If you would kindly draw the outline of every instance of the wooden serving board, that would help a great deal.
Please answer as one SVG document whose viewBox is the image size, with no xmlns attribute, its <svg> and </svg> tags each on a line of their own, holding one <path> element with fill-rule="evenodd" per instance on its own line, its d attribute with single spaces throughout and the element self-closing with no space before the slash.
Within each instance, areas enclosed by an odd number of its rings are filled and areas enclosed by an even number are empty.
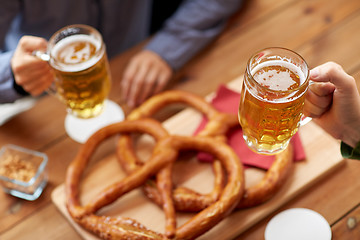
<svg viewBox="0 0 360 240">
<path fill-rule="evenodd" d="M 270 200 L 262 205 L 244 210 L 237 210 L 198 239 L 231 239 L 243 232 L 273 212 L 291 199 L 338 167 L 344 162 L 339 150 L 339 143 L 327 134 L 314 123 L 311 122 L 301 127 L 299 131 L 307 157 L 304 161 L 294 163 L 293 172 L 279 192 Z M 150 229 L 160 232 L 164 232 L 164 215 L 161 209 L 145 197 L 140 189 L 136 189 L 106 208 L 100 210 L 99 214 L 114 216 L 121 216 L 134 218 Z M 118 163 L 114 153 L 96 163 L 85 176 L 82 182 L 82 197 L 81 201 L 86 202 L 108 185 L 121 179 L 124 175 Z M 198 163 L 194 158 L 189 161 L 180 161 L 176 163 L 174 177 L 175 181 L 203 193 L 211 191 L 214 178 L 210 164 Z M 191 135 L 201 121 L 201 114 L 192 109 L 187 109 L 164 122 L 164 126 L 173 134 L 186 135 Z M 94 240 L 98 238 L 77 225 L 70 217 L 65 206 L 65 198 L 64 185 L 60 185 L 52 192 L 52 199 L 54 203 L 83 238 L 89 240 Z M 149 155 L 153 145 L 152 139 L 144 135 L 140 140 L 137 149 L 141 158 Z M 252 168 L 245 171 L 247 186 L 251 186 L 262 178 L 265 172 Z M 190 218 L 193 214 L 180 213 L 177 217 L 178 227 Z M 233 89 L 240 89 L 242 77 L 231 82 L 228 86 Z"/>
</svg>

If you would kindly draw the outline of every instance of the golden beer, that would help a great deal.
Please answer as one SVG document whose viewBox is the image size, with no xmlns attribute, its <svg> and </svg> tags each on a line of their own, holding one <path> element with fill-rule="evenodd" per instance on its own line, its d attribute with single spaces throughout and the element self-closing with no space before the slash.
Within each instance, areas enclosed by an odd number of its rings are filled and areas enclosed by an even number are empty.
<svg viewBox="0 0 360 240">
<path fill-rule="evenodd" d="M 66 104 L 68 111 L 78 118 L 90 118 L 99 115 L 102 111 L 104 102 L 109 92 L 111 82 L 107 57 L 101 37 L 96 38 L 94 35 L 86 34 L 73 34 L 55 43 L 50 52 L 51 56 L 50 63 L 55 72 L 56 78 L 56 91 L 61 100 Z"/>
<path fill-rule="evenodd" d="M 302 111 L 305 99 L 305 94 L 308 87 L 308 72 L 306 64 L 301 57 L 295 56 L 293 52 L 290 52 L 291 57 L 286 58 L 283 56 L 278 57 L 268 56 L 262 52 L 260 58 L 257 56 L 255 61 L 249 61 L 242 88 L 239 107 L 239 121 L 242 127 L 244 139 L 250 148 L 256 152 L 264 154 L 274 154 L 286 148 L 292 136 L 297 132 L 302 115 Z M 279 49 L 283 55 L 286 49 Z M 296 61 L 291 60 L 295 57 L 299 59 Z M 303 66 L 299 66 L 300 62 Z"/>
</svg>

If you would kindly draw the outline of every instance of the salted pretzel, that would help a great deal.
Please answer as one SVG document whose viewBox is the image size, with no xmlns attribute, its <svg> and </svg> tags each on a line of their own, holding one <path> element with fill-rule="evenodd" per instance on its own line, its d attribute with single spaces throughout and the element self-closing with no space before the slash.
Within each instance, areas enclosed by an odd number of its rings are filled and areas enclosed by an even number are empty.
<svg viewBox="0 0 360 240">
<path fill-rule="evenodd" d="M 169 136 L 158 121 L 150 119 L 142 119 L 138 120 L 127 120 L 104 127 L 91 136 L 81 147 L 78 153 L 67 169 L 65 185 L 66 199 L 66 206 L 72 218 L 83 227 L 104 239 L 169 239 L 163 234 L 148 229 L 140 223 L 130 218 L 101 216 L 97 216 L 96 212 L 134 189 L 143 185 L 151 177 L 176 160 L 180 151 L 193 150 L 208 152 L 220 161 L 227 176 L 227 182 L 218 200 L 198 213 L 183 225 L 177 228 L 172 239 L 194 239 L 207 231 L 231 213 L 238 203 L 244 193 L 244 178 L 242 166 L 237 156 L 229 146 L 221 141 L 208 137 Z M 121 180 L 106 187 L 85 205 L 80 204 L 80 187 L 82 175 L 90 158 L 100 143 L 113 135 L 131 133 L 134 132 L 144 133 L 159 138 L 149 159 L 135 170 Z M 158 131 L 163 133 L 158 135 Z"/>
<path fill-rule="evenodd" d="M 204 129 L 197 134 L 200 136 L 210 136 L 220 138 L 225 141 L 225 136 L 229 129 L 238 126 L 238 120 L 236 115 L 218 112 L 213 106 L 200 97 L 187 92 L 172 90 L 153 96 L 128 115 L 128 119 L 138 119 L 151 116 L 164 107 L 173 103 L 184 103 L 200 111 L 208 118 L 208 122 Z M 246 189 L 244 196 L 236 208 L 253 207 L 268 200 L 280 189 L 287 177 L 291 169 L 293 156 L 291 143 L 288 148 L 282 152 L 276 155 L 274 162 L 261 181 L 257 184 Z M 213 166 L 216 178 L 215 179 L 214 189 L 211 193 L 204 195 L 183 187 L 178 187 L 173 190 L 173 200 L 176 211 L 200 211 L 214 202 L 221 191 L 224 180 L 224 176 L 220 165 L 215 161 Z M 122 136 L 119 140 L 117 150 L 118 158 L 124 169 L 130 172 L 143 164 L 136 156 L 132 142 L 129 136 Z M 157 184 L 149 184 L 144 189 L 147 196 L 161 206 L 166 205 L 163 198 L 159 192 L 159 188 L 153 187 Z M 170 179 L 166 179 L 167 183 L 172 184 Z M 170 167 L 162 171 L 170 171 Z"/>
<path fill-rule="evenodd" d="M 243 196 L 241 200 L 237 206 L 238 209 L 253 207 L 265 202 L 272 198 L 279 190 L 284 184 L 289 174 L 290 174 L 293 163 L 293 147 L 291 142 L 288 147 L 283 151 L 277 154 L 273 163 L 269 169 L 267 170 L 265 175 L 261 181 L 255 185 L 250 187 L 246 188 Z"/>
<path fill-rule="evenodd" d="M 187 92 L 175 90 L 171 90 L 156 95 L 150 98 L 139 107 L 131 112 L 126 119 L 133 120 L 152 116 L 157 112 L 168 105 L 176 103 L 180 103 L 188 105 L 199 111 L 208 118 L 208 122 L 204 129 L 197 136 L 209 136 L 218 137 L 225 140 L 224 136 L 230 127 L 238 123 L 237 116 L 219 112 L 214 107 L 199 96 Z M 181 187 L 174 188 L 174 195 L 165 197 L 169 202 L 173 199 L 176 210 L 183 211 L 198 211 L 208 206 L 217 200 L 223 188 L 224 180 L 224 176 L 219 162 L 214 161 L 213 168 L 215 174 L 215 178 L 213 191 L 207 194 L 201 194 L 187 188 Z M 126 172 L 130 173 L 143 163 L 136 156 L 131 139 L 129 135 L 122 135 L 119 140 L 117 151 L 119 161 Z M 170 205 L 163 201 L 163 198 L 155 186 L 164 182 L 169 186 L 172 182 L 170 173 L 173 166 L 169 165 L 164 171 L 163 176 L 167 176 L 167 179 L 162 178 L 154 183 L 147 184 L 144 188 L 146 195 L 153 200 L 160 206 L 167 206 Z"/>
<path fill-rule="evenodd" d="M 176 187 L 174 192 L 181 193 L 182 198 L 178 199 L 174 199 L 173 195 L 172 174 L 172 164 L 161 170 L 157 176 L 157 181 L 155 182 L 149 180 L 144 187 L 145 194 L 164 209 L 166 220 L 166 236 L 171 237 L 174 233 L 175 229 L 174 220 L 175 210 L 198 211 L 207 207 L 218 199 L 223 188 L 224 182 L 224 174 L 219 162 L 214 161 L 213 168 L 215 174 L 215 178 L 213 191 L 207 194 L 201 194 L 189 189 L 182 187 Z M 166 106 L 173 103 L 181 103 L 189 105 L 198 110 L 208 117 L 209 122 L 200 135 L 209 136 L 214 130 L 221 131 L 227 131 L 227 125 L 219 125 L 219 123 L 225 122 L 231 120 L 234 122 L 237 121 L 235 115 L 232 119 L 226 114 L 219 112 L 200 97 L 199 96 L 181 91 L 172 90 L 154 96 L 141 105 L 142 106 L 131 112 L 127 119 L 132 120 L 139 119 L 152 116 L 161 109 Z M 135 170 L 139 166 L 143 163 L 136 157 L 130 136 L 123 134 L 120 138 L 118 145 L 118 158 L 124 170 L 129 173 Z M 191 198 L 183 199 L 187 196 L 192 196 Z"/>
</svg>

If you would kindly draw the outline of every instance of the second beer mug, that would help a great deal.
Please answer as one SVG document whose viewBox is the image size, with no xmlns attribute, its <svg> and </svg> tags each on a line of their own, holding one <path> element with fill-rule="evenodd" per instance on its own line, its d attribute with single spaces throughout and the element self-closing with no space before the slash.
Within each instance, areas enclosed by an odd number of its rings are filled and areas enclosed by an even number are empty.
<svg viewBox="0 0 360 240">
<path fill-rule="evenodd" d="M 56 88 L 51 90 L 66 104 L 68 112 L 79 118 L 89 118 L 97 116 L 102 112 L 104 102 L 109 92 L 111 82 L 107 56 L 102 38 L 99 32 L 95 29 L 89 26 L 83 25 L 71 25 L 57 31 L 50 39 L 48 45 L 48 54 L 36 52 L 36 55 L 42 59 L 48 61 L 54 70 L 56 77 L 55 82 Z"/>
<path fill-rule="evenodd" d="M 253 55 L 248 62 L 242 87 L 239 108 L 239 121 L 242 127 L 244 139 L 249 147 L 257 153 L 266 154 L 274 154 L 283 150 L 286 148 L 292 136 L 297 132 L 302 116 L 302 111 L 309 82 L 308 76 L 309 70 L 306 62 L 301 56 L 290 50 L 282 48 L 267 48 Z"/>
<path fill-rule="evenodd" d="M 66 105 L 68 113 L 65 119 L 65 130 L 71 138 L 78 142 L 83 143 L 96 131 L 102 127 L 115 122 L 124 120 L 124 114 L 120 106 L 113 102 L 107 99 L 110 90 L 111 82 L 111 75 L 104 42 L 100 33 L 95 29 L 86 25 L 71 25 L 63 28 L 56 32 L 49 40 L 48 45 L 47 53 L 35 52 L 33 54 L 44 61 L 48 61 L 55 73 L 55 83 L 49 90 L 61 99 Z"/>
</svg>

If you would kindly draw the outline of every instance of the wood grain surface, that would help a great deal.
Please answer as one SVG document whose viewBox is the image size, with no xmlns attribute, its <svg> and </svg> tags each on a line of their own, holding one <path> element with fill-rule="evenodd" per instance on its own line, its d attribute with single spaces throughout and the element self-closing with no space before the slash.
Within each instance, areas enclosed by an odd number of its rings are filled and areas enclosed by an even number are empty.
<svg viewBox="0 0 360 240">
<path fill-rule="evenodd" d="M 360 89 L 360 50 L 359 46 L 360 32 L 360 1 L 356 0 L 246 0 L 241 10 L 232 17 L 224 32 L 211 44 L 177 72 L 169 88 L 185 90 L 204 96 L 216 90 L 219 85 L 236 79 L 244 73 L 247 60 L 256 50 L 271 46 L 280 46 L 290 48 L 300 53 L 306 60 L 311 68 L 328 61 L 338 62 L 350 74 L 355 77 L 359 91 Z M 35 150 L 45 152 L 49 158 L 49 183 L 41 197 L 37 201 L 30 202 L 18 199 L 0 191 L 0 239 L 4 240 L 47 239 L 57 240 L 67 239 L 78 240 L 82 238 L 58 209 L 51 199 L 51 192 L 64 182 L 65 170 L 79 149 L 79 144 L 69 139 L 64 130 L 65 107 L 55 97 L 47 96 L 40 99 L 33 108 L 18 115 L 0 127 L 0 145 L 11 143 Z M 346 159 L 337 168 L 315 182 L 242 233 L 237 235 L 236 239 L 246 240 L 263 239 L 266 225 L 270 218 L 280 211 L 295 207 L 305 207 L 319 212 L 331 225 L 333 233 L 333 240 L 347 240 L 360 239 L 359 211 L 360 197 L 360 161 Z M 300 133 L 303 139 L 305 134 L 311 143 L 307 150 L 307 156 L 315 155 L 319 162 L 324 163 L 339 149 L 335 146 L 330 148 L 327 141 L 330 137 L 322 131 L 314 135 L 310 133 Z M 123 71 L 130 58 L 144 46 L 145 42 L 112 59 L 110 64 L 114 83 L 111 93 L 111 99 L 121 104 L 119 93 L 120 83 Z M 100 147 L 96 154 L 95 159 L 104 159 L 113 152 L 112 143 Z M 161 119 L 165 119 L 182 110 L 176 106 L 158 116 Z M 354 217 L 356 224 L 351 230 L 347 224 Z"/>
</svg>

